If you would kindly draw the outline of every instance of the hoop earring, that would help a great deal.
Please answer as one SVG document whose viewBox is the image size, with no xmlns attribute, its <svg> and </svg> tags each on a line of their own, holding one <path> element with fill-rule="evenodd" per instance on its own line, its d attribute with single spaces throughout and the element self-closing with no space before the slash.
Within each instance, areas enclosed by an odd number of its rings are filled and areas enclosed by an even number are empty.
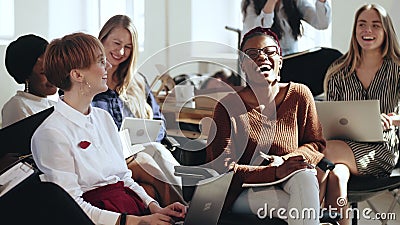
<svg viewBox="0 0 400 225">
<path fill-rule="evenodd" d="M 29 93 L 29 80 L 25 80 L 25 87 L 24 92 Z"/>
<path fill-rule="evenodd" d="M 90 91 L 91 86 L 90 85 L 86 80 L 84 84 L 85 86 L 83 86 L 83 83 L 80 83 L 80 89 L 79 94 L 82 96 L 87 96 L 87 95 Z M 86 90 L 85 89 L 86 89 L 85 87 L 87 86 L 88 87 L 88 91 Z"/>
</svg>

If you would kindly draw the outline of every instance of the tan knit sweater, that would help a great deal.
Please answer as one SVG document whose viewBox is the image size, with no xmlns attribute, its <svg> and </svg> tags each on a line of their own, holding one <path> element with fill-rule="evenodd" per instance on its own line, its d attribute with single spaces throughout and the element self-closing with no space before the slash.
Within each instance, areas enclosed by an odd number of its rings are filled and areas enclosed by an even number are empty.
<svg viewBox="0 0 400 225">
<path fill-rule="evenodd" d="M 255 183 L 275 181 L 275 173 L 276 167 L 263 164 L 254 164 L 252 160 L 259 155 L 259 151 L 272 155 L 276 155 L 281 156 L 286 159 L 291 156 L 298 155 L 303 155 L 306 160 L 312 164 L 317 164 L 323 157 L 322 151 L 327 146 L 322 134 L 322 129 L 318 119 L 314 102 L 313 97 L 310 91 L 305 85 L 290 82 L 288 90 L 284 99 L 280 106 L 276 110 L 276 115 L 270 114 L 269 116 L 261 115 L 257 110 L 250 108 L 237 94 L 231 94 L 227 96 L 218 103 L 214 111 L 214 119 L 216 126 L 212 127 L 209 135 L 207 151 L 207 161 L 210 162 L 212 167 L 221 173 L 233 169 L 235 173 L 233 185 L 238 185 L 236 189 L 240 188 L 242 183 Z"/>
</svg>

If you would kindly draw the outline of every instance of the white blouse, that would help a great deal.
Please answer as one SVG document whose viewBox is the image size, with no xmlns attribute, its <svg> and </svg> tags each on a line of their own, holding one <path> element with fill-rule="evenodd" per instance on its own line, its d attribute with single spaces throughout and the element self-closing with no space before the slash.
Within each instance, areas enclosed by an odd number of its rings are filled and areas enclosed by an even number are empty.
<svg viewBox="0 0 400 225">
<path fill-rule="evenodd" d="M 25 92 L 21 91 L 17 91 L 16 95 L 9 99 L 4 105 L 2 109 L 2 127 L 5 127 L 34 114 L 35 114 L 52 106 L 55 105 L 56 102 L 49 99 L 45 97 L 41 97 Z"/>
<path fill-rule="evenodd" d="M 65 189 L 76 201 L 91 219 L 96 224 L 107 224 L 114 225 L 118 219 L 119 213 L 103 210 L 93 206 L 81 197 L 83 193 L 99 187 L 123 181 L 125 185 L 137 193 L 147 206 L 155 200 L 148 196 L 144 189 L 135 182 L 131 177 L 131 172 L 127 167 L 123 154 L 121 141 L 115 124 L 109 113 L 99 108 L 91 107 L 89 115 L 85 115 L 75 110 L 60 99 L 55 106 L 55 110 L 38 128 L 33 135 L 31 145 L 34 159 L 38 167 L 44 174 L 41 175 L 41 180 L 56 183 Z M 79 142 L 86 141 L 91 144 L 86 148 L 80 147 Z"/>
</svg>

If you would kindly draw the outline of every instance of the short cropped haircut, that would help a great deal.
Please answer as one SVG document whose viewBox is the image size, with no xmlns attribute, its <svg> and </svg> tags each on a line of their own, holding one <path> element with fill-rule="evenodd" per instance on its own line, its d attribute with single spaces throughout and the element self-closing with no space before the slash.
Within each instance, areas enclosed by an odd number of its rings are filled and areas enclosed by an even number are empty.
<svg viewBox="0 0 400 225">
<path fill-rule="evenodd" d="M 104 49 L 102 43 L 95 37 L 91 35 L 83 33 L 72 33 L 74 34 L 67 35 L 59 39 L 56 39 L 51 42 L 46 50 L 44 57 L 44 70 L 48 80 L 53 84 L 64 91 L 68 91 L 71 87 L 70 72 L 74 69 L 88 69 L 91 65 L 97 61 L 98 53 L 101 52 L 105 55 Z"/>
<path fill-rule="evenodd" d="M 260 27 L 258 26 L 249 31 L 244 35 L 240 46 L 240 50 L 242 51 L 245 49 L 243 49 L 246 42 L 250 39 L 256 36 L 268 36 L 272 38 L 276 43 L 278 47 L 279 53 L 279 55 L 282 55 L 280 44 L 278 37 L 270 28 L 266 28 Z"/>
<path fill-rule="evenodd" d="M 243 49 L 247 41 L 252 38 L 258 36 L 264 36 L 272 38 L 274 40 L 278 47 L 278 52 L 280 56 L 282 55 L 282 51 L 281 49 L 279 40 L 277 35 L 269 28 L 264 28 L 259 26 L 252 29 L 245 34 L 241 42 L 239 54 L 239 60 L 241 64 L 246 56 L 246 55 L 243 51 L 245 50 Z"/>
</svg>

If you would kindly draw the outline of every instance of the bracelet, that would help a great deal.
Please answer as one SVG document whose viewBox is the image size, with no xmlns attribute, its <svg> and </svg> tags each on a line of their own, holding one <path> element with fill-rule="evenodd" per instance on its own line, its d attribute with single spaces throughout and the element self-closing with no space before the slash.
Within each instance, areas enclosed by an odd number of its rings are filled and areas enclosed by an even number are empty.
<svg viewBox="0 0 400 225">
<path fill-rule="evenodd" d="M 127 213 L 125 212 L 123 213 L 121 213 L 120 219 L 120 223 L 118 224 L 122 225 L 126 225 L 126 221 Z"/>
</svg>

